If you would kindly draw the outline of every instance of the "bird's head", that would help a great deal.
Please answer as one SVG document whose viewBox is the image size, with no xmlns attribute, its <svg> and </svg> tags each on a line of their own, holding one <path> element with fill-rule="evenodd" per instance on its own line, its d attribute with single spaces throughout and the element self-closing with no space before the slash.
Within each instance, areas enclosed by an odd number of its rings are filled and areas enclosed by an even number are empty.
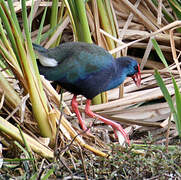
<svg viewBox="0 0 181 180">
<path fill-rule="evenodd" d="M 138 87 L 140 86 L 141 82 L 141 76 L 140 67 L 137 61 L 129 57 L 122 57 L 117 59 L 121 60 L 120 61 L 120 64 L 123 69 L 124 69 L 124 73 L 125 71 L 128 77 L 132 77 L 133 80 Z"/>
</svg>

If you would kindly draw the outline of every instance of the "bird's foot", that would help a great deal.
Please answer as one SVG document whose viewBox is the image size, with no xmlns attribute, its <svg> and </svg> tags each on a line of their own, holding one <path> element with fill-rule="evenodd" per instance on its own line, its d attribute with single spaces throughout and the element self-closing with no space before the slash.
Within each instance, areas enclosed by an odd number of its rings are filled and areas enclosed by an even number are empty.
<svg viewBox="0 0 181 180">
<path fill-rule="evenodd" d="M 85 133 L 90 136 L 92 136 L 91 131 L 90 133 L 90 129 L 92 125 L 93 124 L 88 125 L 88 127 L 84 124 L 86 123 L 81 124 L 80 121 L 79 119 L 79 121 L 80 125 L 83 131 L 83 133 Z M 83 121 L 83 120 L 82 119 L 82 121 Z"/>
<path fill-rule="evenodd" d="M 86 105 L 85 112 L 88 116 L 93 118 L 97 118 L 102 121 L 106 124 L 112 126 L 113 129 L 116 137 L 116 139 L 117 137 L 121 145 L 125 142 L 129 145 L 130 145 L 130 142 L 128 134 L 127 134 L 120 124 L 117 123 L 108 119 L 98 115 L 94 113 L 90 110 L 90 102 L 91 104 L 90 100 L 87 100 Z"/>
<path fill-rule="evenodd" d="M 112 125 L 112 127 L 114 131 L 115 136 L 118 140 L 121 145 L 122 145 L 126 142 L 129 146 L 130 145 L 130 141 L 129 136 L 125 131 L 120 124 L 116 123 L 117 125 L 117 126 L 115 129 Z"/>
<path fill-rule="evenodd" d="M 129 146 L 130 144 L 130 142 L 128 134 L 127 134 L 120 124 L 115 122 L 103 117 L 96 114 L 94 115 L 98 118 L 100 118 L 98 119 L 102 121 L 106 124 L 109 125 L 113 128 L 114 132 L 116 138 L 118 138 L 120 144 L 123 145 L 125 141 Z"/>
</svg>

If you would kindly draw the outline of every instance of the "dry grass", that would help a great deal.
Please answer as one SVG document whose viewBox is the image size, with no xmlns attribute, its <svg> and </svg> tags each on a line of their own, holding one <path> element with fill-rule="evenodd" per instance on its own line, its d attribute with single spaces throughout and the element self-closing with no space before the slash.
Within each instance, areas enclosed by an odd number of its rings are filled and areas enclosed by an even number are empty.
<svg viewBox="0 0 181 180">
<path fill-rule="evenodd" d="M 174 88 L 168 71 L 160 61 L 153 48 L 151 41 L 153 37 L 157 40 L 170 66 L 173 74 L 180 87 L 180 70 L 179 61 L 181 38 L 179 33 L 175 32 L 175 28 L 181 26 L 181 21 L 176 21 L 170 24 L 161 13 L 161 6 L 157 9 L 150 0 L 141 1 L 137 0 L 134 5 L 133 1 L 128 1 L 112 0 L 112 6 L 115 17 L 118 34 L 119 39 L 107 33 L 102 29 L 101 24 L 98 19 L 98 13 L 92 3 L 89 4 L 88 18 L 93 40 L 104 48 L 108 48 L 106 37 L 113 39 L 116 45 L 115 49 L 110 50 L 110 53 L 117 53 L 117 55 L 128 55 L 136 58 L 141 65 L 142 71 L 142 85 L 138 89 L 129 78 L 124 82 L 124 93 L 122 98 L 119 98 L 121 93 L 119 88 L 112 90 L 108 92 L 108 102 L 104 104 L 90 106 L 92 110 L 108 118 L 121 123 L 126 129 L 130 135 L 133 144 L 140 144 L 145 143 L 145 137 L 151 136 L 151 140 L 147 138 L 147 143 L 162 144 L 169 141 L 178 136 L 174 121 L 169 126 L 170 110 L 154 78 L 154 69 L 159 69 L 165 83 L 174 100 Z M 178 159 L 179 150 L 176 149 L 167 154 L 158 149 L 151 151 L 148 147 L 144 152 L 144 157 L 137 152 L 133 152 L 132 149 L 122 151 L 117 147 L 109 147 L 109 142 L 114 143 L 113 130 L 108 127 L 95 121 L 92 128 L 93 136 L 82 135 L 76 143 L 71 144 L 72 136 L 61 128 L 61 133 L 59 136 L 58 146 L 59 154 L 67 159 L 63 158 L 70 170 L 64 164 L 58 165 L 55 169 L 59 177 L 67 176 L 72 173 L 76 175 L 75 170 L 79 175 L 86 176 L 86 172 L 90 174 L 89 178 L 99 179 L 101 178 L 110 179 L 116 177 L 116 173 L 118 179 L 143 178 L 149 178 L 154 177 L 158 179 L 163 171 L 165 177 L 171 177 L 172 173 L 179 178 L 181 173 L 179 168 L 174 170 L 175 165 L 179 166 Z M 27 97 L 23 97 L 22 90 L 14 76 L 7 75 L 7 73 L 3 72 L 6 77 L 16 90 L 22 99 L 21 103 L 16 108 L 12 108 L 4 98 L 4 92 L 0 87 L 1 100 L 0 104 L 1 112 L 1 116 L 5 118 L 11 123 L 16 124 L 20 124 L 22 130 L 29 135 L 36 141 L 44 146 L 53 153 L 53 149 L 51 149 L 38 137 L 39 131 L 37 125 L 33 120 L 31 109 L 31 105 Z M 47 49 L 59 35 L 63 31 L 62 42 L 74 40 L 69 17 L 67 17 L 57 29 L 55 34 L 49 39 L 46 40 L 42 43 Z M 75 122 L 74 114 L 70 112 L 70 101 L 73 96 L 66 92 L 64 94 L 64 118 L 70 119 L 75 135 L 82 132 Z M 0 135 L 3 146 L 3 157 L 19 157 L 21 153 L 9 152 L 15 149 L 12 142 L 13 138 L 1 132 Z M 55 108 L 59 108 L 59 95 L 53 89 L 45 79 L 41 78 L 51 107 Z M 35 8 L 32 38 L 34 40 L 38 31 L 38 15 L 42 13 L 45 6 L 51 6 L 51 2 L 44 2 L 36 1 Z M 112 157 L 106 163 L 104 159 L 100 159 L 96 157 L 84 148 L 88 149 L 100 155 L 105 156 L 110 153 Z M 162 8 L 168 12 L 174 19 L 175 17 L 168 5 L 166 1 L 160 1 Z M 14 3 L 17 14 L 21 14 L 21 9 L 19 1 Z M 83 111 L 84 107 L 84 98 L 79 97 L 80 109 L 84 115 Z M 98 168 L 104 164 L 108 163 L 108 168 L 103 169 Z M 9 172 L 11 170 L 7 168 L 2 170 L 2 174 Z M 48 22 L 44 29 L 44 34 L 49 28 Z M 23 174 L 20 169 L 16 171 L 19 176 Z M 165 171 L 156 167 L 164 165 Z M 46 166 L 53 167 L 54 165 L 45 162 Z M 27 1 L 27 6 L 31 6 L 31 1 Z M 64 173 L 58 171 L 62 168 L 65 170 Z M 86 117 L 86 122 L 93 121 Z M 169 164 L 169 160 L 172 160 L 172 165 Z M 173 160 L 173 155 L 178 157 Z M 155 160 L 150 163 L 150 158 Z M 96 151 L 93 147 L 102 151 Z M 84 163 L 86 168 L 82 170 Z M 144 170 L 149 167 L 151 169 Z M 161 156 L 165 158 L 158 158 Z"/>
</svg>

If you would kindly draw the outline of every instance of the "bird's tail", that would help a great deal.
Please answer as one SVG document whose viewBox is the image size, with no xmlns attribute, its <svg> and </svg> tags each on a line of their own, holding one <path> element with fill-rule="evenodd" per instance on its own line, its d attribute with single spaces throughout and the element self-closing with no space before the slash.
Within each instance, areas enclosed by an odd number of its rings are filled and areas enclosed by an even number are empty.
<svg viewBox="0 0 181 180">
<path fill-rule="evenodd" d="M 34 50 L 41 54 L 44 53 L 48 52 L 46 51 L 48 50 L 43 47 L 34 43 L 32 43 Z"/>
</svg>

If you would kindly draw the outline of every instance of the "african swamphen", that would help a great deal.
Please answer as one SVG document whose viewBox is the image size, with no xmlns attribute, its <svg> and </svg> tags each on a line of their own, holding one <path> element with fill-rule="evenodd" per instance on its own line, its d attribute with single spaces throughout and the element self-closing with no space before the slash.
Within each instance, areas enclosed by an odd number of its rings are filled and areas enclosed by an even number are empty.
<svg viewBox="0 0 181 180">
<path fill-rule="evenodd" d="M 114 88 L 120 85 L 124 81 L 126 77 L 132 77 L 137 86 L 139 86 L 141 81 L 140 71 L 139 64 L 133 59 L 129 57 L 122 57 L 114 59 L 112 55 L 102 48 L 94 44 L 90 44 L 81 42 L 67 42 L 69 43 L 64 43 L 59 46 L 55 48 L 50 49 L 46 49 L 39 45 L 33 44 L 34 49 L 38 55 L 40 63 L 38 63 L 40 74 L 44 75 L 48 80 L 55 81 L 60 84 L 61 87 L 74 94 L 71 105 L 78 119 L 83 130 L 87 129 L 83 121 L 80 113 L 78 109 L 78 104 L 76 100 L 77 95 L 82 95 L 87 98 L 85 112 L 89 117 L 96 118 L 113 127 L 116 137 L 117 135 L 116 131 L 120 131 L 125 140 L 129 145 L 130 141 L 128 136 L 121 126 L 121 125 L 117 123 L 93 113 L 90 109 L 91 99 L 100 93 Z"/>
</svg>

